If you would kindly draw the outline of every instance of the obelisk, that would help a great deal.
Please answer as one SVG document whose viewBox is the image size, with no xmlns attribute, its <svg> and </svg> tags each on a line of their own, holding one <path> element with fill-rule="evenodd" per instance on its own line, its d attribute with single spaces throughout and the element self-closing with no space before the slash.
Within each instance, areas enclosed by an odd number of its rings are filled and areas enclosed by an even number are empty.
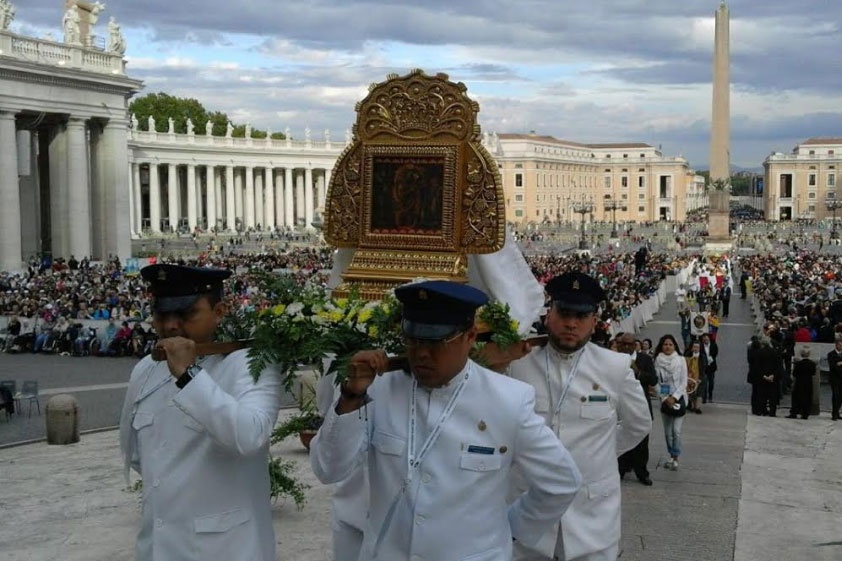
<svg viewBox="0 0 842 561">
<path fill-rule="evenodd" d="M 725 249 L 731 245 L 729 230 L 729 191 L 717 190 L 717 186 L 730 185 L 730 38 L 729 11 L 725 0 L 721 0 L 719 7 L 715 14 L 715 27 L 713 68 L 712 111 L 709 166 L 710 180 L 708 195 L 709 202 L 708 223 L 709 236 L 707 246 L 711 249 Z"/>
<path fill-rule="evenodd" d="M 711 181 L 720 180 L 728 181 L 730 177 L 729 137 L 730 133 L 730 51 L 729 10 L 724 0 L 722 0 L 715 16 L 715 30 L 713 68 L 712 109 L 712 119 L 710 145 L 710 175 Z"/>
</svg>

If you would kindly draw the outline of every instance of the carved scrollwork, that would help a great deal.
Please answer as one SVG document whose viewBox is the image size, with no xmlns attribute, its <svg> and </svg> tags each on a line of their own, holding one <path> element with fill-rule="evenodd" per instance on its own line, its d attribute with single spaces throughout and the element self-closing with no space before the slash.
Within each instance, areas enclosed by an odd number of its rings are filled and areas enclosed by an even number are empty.
<svg viewBox="0 0 842 561">
<path fill-rule="evenodd" d="M 432 77 L 417 69 L 404 77 L 390 76 L 386 83 L 373 85 L 370 93 L 358 106 L 359 120 L 357 129 L 364 140 L 386 141 L 390 139 L 415 140 L 443 136 L 465 141 L 475 128 L 478 105 L 466 95 L 465 84 L 449 82 L 447 74 L 440 73 Z"/>
</svg>

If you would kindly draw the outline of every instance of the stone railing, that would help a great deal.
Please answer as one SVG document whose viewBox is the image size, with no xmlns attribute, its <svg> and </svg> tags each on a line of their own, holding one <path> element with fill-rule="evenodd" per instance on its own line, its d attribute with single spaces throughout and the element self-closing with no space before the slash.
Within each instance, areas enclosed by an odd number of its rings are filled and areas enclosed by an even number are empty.
<svg viewBox="0 0 842 561">
<path fill-rule="evenodd" d="M 317 151 L 326 151 L 338 153 L 347 145 L 343 142 L 336 142 L 329 139 L 294 140 L 289 138 L 285 139 L 233 137 L 200 135 L 196 134 L 182 134 L 166 132 L 152 132 L 133 129 L 129 129 L 128 135 L 129 141 L 139 143 L 171 144 L 213 147 L 228 147 L 251 150 L 279 151 L 283 150 L 304 151 L 308 150 Z"/>
<path fill-rule="evenodd" d="M 42 39 L 27 37 L 6 31 L 0 31 L 0 55 L 35 63 L 69 68 L 106 74 L 125 74 L 125 62 L 122 55 L 89 48 Z"/>
</svg>

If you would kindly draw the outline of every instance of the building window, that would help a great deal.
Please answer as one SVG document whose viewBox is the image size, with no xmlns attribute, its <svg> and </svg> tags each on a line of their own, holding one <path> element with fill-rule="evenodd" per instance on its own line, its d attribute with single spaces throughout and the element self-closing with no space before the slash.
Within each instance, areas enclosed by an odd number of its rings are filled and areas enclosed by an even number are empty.
<svg viewBox="0 0 842 561">
<path fill-rule="evenodd" d="M 622 200 L 626 200 L 628 199 L 628 195 L 626 194 L 622 194 L 621 197 Z"/>
<path fill-rule="evenodd" d="M 815 199 L 816 197 L 816 193 L 814 192 L 808 192 L 808 199 Z"/>
<path fill-rule="evenodd" d="M 607 168 L 603 171 L 605 171 L 605 173 L 611 173 L 611 169 L 609 168 Z"/>
<path fill-rule="evenodd" d="M 623 158 L 626 159 L 628 158 L 628 154 L 623 154 Z"/>
<path fill-rule="evenodd" d="M 523 217 L 523 210 L 521 209 L 516 209 L 515 212 L 515 216 L 518 217 Z"/>
<path fill-rule="evenodd" d="M 834 155 L 835 151 L 833 149 L 829 149 L 831 150 L 828 150 L 828 154 L 830 155 Z"/>
<path fill-rule="evenodd" d="M 521 169 L 523 168 L 523 164 L 518 163 L 513 166 L 517 169 Z"/>
<path fill-rule="evenodd" d="M 809 150 L 808 154 L 811 155 L 815 155 L 815 150 Z"/>
<path fill-rule="evenodd" d="M 808 205 L 808 212 L 815 212 L 816 208 L 816 205 Z"/>
<path fill-rule="evenodd" d="M 816 174 L 809 174 L 808 179 L 808 185 L 811 186 L 815 186 L 816 184 Z"/>
<path fill-rule="evenodd" d="M 611 181 L 611 177 L 607 176 L 605 177 L 604 178 L 604 187 L 607 189 L 611 189 L 612 183 Z"/>
<path fill-rule="evenodd" d="M 827 185 L 831 187 L 835 186 L 835 173 L 829 173 L 827 177 Z"/>
<path fill-rule="evenodd" d="M 621 179 L 621 183 L 622 187 L 628 187 L 628 178 L 627 176 L 623 176 Z"/>
<path fill-rule="evenodd" d="M 521 194 L 516 194 L 515 197 L 515 202 L 523 202 L 524 198 L 525 197 Z"/>
<path fill-rule="evenodd" d="M 519 174 L 515 174 L 515 186 L 518 187 L 523 187 L 523 178 L 522 174 L 517 173 Z"/>
<path fill-rule="evenodd" d="M 828 200 L 832 200 L 836 199 L 836 193 L 832 191 L 826 193 L 826 199 Z"/>
<path fill-rule="evenodd" d="M 646 194 L 642 193 L 641 192 L 638 196 L 638 199 L 641 200 L 645 200 L 646 198 Z"/>
<path fill-rule="evenodd" d="M 645 188 L 645 179 L 643 176 L 639 176 L 638 179 L 638 187 L 641 188 Z"/>
<path fill-rule="evenodd" d="M 643 214 L 641 213 L 645 213 L 645 206 L 638 206 L 638 213 Z"/>
<path fill-rule="evenodd" d="M 643 153 L 641 153 L 640 156 L 640 158 L 645 158 L 645 154 Z"/>
</svg>

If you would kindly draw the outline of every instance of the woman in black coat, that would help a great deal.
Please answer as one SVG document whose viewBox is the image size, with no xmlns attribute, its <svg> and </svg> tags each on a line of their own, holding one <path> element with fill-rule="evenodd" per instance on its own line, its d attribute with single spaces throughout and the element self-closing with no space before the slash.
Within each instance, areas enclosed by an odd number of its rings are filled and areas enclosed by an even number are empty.
<svg viewBox="0 0 842 561">
<path fill-rule="evenodd" d="M 813 377 L 817 371 L 817 365 L 815 361 L 811 360 L 811 353 L 810 348 L 805 346 L 801 350 L 800 355 L 802 359 L 795 363 L 792 374 L 795 381 L 791 398 L 792 404 L 788 418 L 796 418 L 800 415 L 801 419 L 808 419 L 812 405 L 813 383 Z"/>
</svg>

